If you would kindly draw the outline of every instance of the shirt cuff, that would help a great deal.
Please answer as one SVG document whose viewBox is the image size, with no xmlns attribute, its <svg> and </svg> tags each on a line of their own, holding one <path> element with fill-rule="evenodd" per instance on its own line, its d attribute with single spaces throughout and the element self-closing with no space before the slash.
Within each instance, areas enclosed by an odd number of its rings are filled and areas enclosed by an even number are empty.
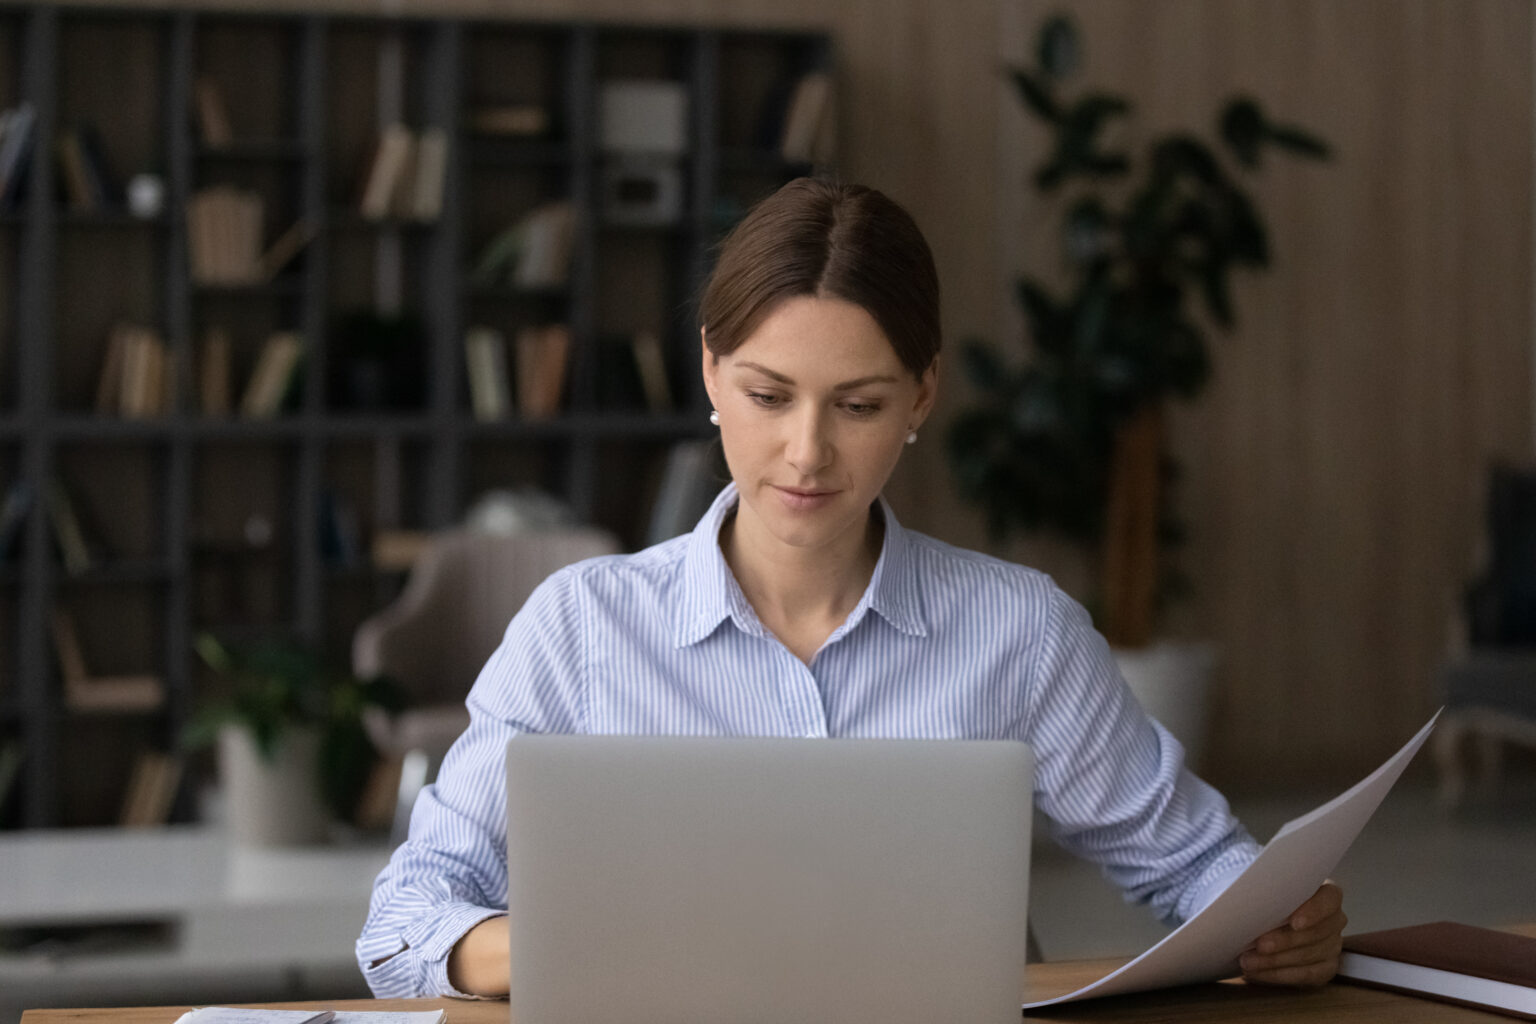
<svg viewBox="0 0 1536 1024">
<path fill-rule="evenodd" d="M 1191 886 L 1186 895 L 1180 919 L 1186 921 L 1198 915 L 1230 886 L 1257 858 L 1260 848 L 1252 842 L 1245 840 L 1222 852 L 1206 869 L 1196 884 Z"/>
<path fill-rule="evenodd" d="M 487 998 L 461 992 L 452 986 L 448 977 L 448 957 L 455 945 L 474 927 L 485 920 L 506 915 L 505 911 L 468 904 L 449 904 L 439 908 L 438 913 L 406 930 L 403 936 L 419 966 L 420 975 L 426 982 L 426 988 L 441 995 L 464 999 Z"/>
</svg>

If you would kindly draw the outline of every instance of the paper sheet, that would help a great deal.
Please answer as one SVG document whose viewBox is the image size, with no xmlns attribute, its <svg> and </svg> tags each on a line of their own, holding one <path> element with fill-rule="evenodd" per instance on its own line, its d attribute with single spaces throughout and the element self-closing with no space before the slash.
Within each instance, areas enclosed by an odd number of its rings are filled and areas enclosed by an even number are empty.
<svg viewBox="0 0 1536 1024">
<path fill-rule="evenodd" d="M 1439 717 L 1439 711 L 1412 740 L 1363 781 L 1331 801 L 1281 827 L 1253 863 L 1201 911 L 1140 956 L 1096 982 L 1063 996 L 1024 1004 L 1025 1011 L 1059 1003 L 1218 979 L 1238 974 L 1237 958 L 1255 938 L 1278 926 L 1326 880 L 1417 751 L 1424 744 Z"/>
</svg>

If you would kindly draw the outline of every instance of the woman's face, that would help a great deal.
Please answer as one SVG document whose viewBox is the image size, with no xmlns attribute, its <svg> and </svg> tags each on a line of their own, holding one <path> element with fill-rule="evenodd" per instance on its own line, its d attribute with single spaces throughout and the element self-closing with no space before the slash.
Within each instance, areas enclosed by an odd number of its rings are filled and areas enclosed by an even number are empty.
<svg viewBox="0 0 1536 1024">
<path fill-rule="evenodd" d="M 869 508 L 893 471 L 908 434 L 924 421 L 936 396 L 936 362 L 918 379 L 902 364 L 890 342 L 871 315 L 858 305 L 832 298 L 797 297 L 783 301 L 734 352 L 716 359 L 705 347 L 702 366 L 707 390 L 718 416 L 724 454 L 741 497 L 737 529 L 761 530 L 779 543 L 811 551 L 862 541 Z"/>
</svg>

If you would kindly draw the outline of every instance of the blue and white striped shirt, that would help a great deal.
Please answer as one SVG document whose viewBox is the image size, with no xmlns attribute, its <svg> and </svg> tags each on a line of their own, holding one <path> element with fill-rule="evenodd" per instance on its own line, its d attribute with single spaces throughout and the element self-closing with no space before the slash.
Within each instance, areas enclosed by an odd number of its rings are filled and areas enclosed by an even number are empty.
<svg viewBox="0 0 1536 1024">
<path fill-rule="evenodd" d="M 1082 610 L 1044 574 L 903 530 L 882 499 L 886 535 L 872 579 L 855 609 L 806 666 L 761 624 L 723 558 L 717 534 L 738 499 L 728 486 L 692 533 L 631 555 L 590 559 L 557 572 L 541 585 L 515 617 L 467 698 L 472 720 L 416 803 L 409 836 L 378 879 L 356 956 L 376 996 L 454 994 L 445 969 L 450 949 L 477 922 L 503 912 L 506 904 L 504 750 L 509 739 L 523 732 L 1013 739 L 1031 743 L 1036 755 L 1036 802 L 1058 843 L 1098 863 L 1115 883 L 1173 924 L 1198 911 L 1252 860 L 1258 850 L 1217 792 L 1183 768 L 1183 750 L 1162 727 L 1148 720 L 1120 679 L 1107 646 Z"/>
</svg>

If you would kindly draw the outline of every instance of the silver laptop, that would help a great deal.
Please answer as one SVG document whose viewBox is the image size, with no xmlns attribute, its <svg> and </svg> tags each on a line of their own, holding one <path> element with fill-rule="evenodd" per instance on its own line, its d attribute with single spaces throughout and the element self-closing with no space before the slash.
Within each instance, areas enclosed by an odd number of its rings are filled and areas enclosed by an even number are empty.
<svg viewBox="0 0 1536 1024">
<path fill-rule="evenodd" d="M 1017 742 L 590 736 L 524 736 L 508 743 L 507 764 L 511 1019 L 518 1024 L 585 1024 L 605 1020 L 657 1024 L 1018 1022 L 1025 957 L 1033 756 Z"/>
</svg>

